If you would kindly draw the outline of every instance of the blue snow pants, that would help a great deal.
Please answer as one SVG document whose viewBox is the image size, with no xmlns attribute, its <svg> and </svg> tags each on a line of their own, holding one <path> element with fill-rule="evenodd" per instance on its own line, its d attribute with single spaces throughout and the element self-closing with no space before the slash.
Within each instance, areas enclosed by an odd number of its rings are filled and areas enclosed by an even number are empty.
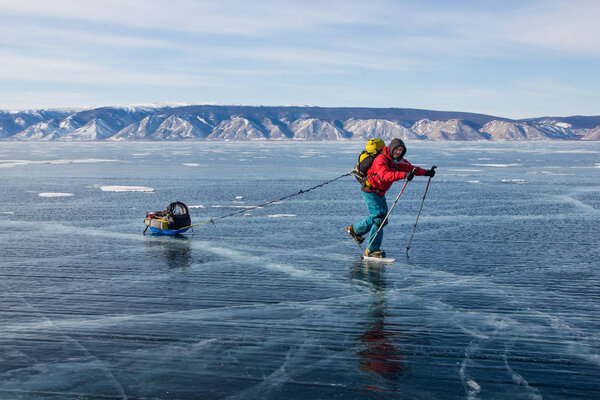
<svg viewBox="0 0 600 400">
<path fill-rule="evenodd" d="M 388 211 L 388 208 L 385 196 L 382 197 L 375 193 L 369 192 L 361 192 L 361 193 L 369 211 L 369 216 L 353 225 L 354 229 L 357 234 L 362 236 L 368 232 L 370 234 L 366 245 L 372 241 L 373 241 L 371 245 L 367 250 L 372 251 L 379 251 L 383 238 L 383 228 L 375 238 L 375 236 Z"/>
</svg>

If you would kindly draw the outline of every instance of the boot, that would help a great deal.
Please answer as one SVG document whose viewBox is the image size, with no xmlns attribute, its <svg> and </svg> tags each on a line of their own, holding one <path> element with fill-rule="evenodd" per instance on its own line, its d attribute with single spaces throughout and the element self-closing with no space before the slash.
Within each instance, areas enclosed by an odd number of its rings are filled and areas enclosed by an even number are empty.
<svg viewBox="0 0 600 400">
<path fill-rule="evenodd" d="M 386 255 L 385 251 L 381 250 L 371 251 L 367 250 L 364 254 L 368 257 L 379 258 L 385 258 L 386 256 Z"/>
<path fill-rule="evenodd" d="M 364 240 L 364 238 L 356 233 L 353 227 L 354 226 L 349 226 L 345 229 L 348 233 L 356 243 L 360 245 Z"/>
</svg>

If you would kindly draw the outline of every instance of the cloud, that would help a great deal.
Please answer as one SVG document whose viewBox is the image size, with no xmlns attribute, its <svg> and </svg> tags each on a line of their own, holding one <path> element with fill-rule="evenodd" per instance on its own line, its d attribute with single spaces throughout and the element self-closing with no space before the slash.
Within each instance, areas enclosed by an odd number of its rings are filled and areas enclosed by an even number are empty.
<svg viewBox="0 0 600 400">
<path fill-rule="evenodd" d="M 58 48 L 58 45 L 66 46 L 67 44 L 80 43 L 89 46 L 99 46 L 123 48 L 135 48 L 164 49 L 177 47 L 177 42 L 156 38 L 149 38 L 141 35 L 121 34 L 110 32 L 87 29 L 81 29 L 67 28 L 55 26 L 50 27 L 40 26 L 32 29 L 31 26 L 13 23 L 6 23 L 0 26 L 0 43 L 14 47 L 18 45 L 24 45 L 28 47 L 32 47 L 36 44 L 41 47 L 46 43 L 54 43 Z"/>
<path fill-rule="evenodd" d="M 535 2 L 515 13 L 511 19 L 505 23 L 503 35 L 498 35 L 507 40 L 524 45 L 572 53 L 577 53 L 600 56 L 600 25 L 597 20 L 600 15 L 600 2 L 593 0 L 570 0 L 572 1 Z"/>
<path fill-rule="evenodd" d="M 523 109 L 546 106 L 543 97 L 569 108 L 580 97 L 597 103 L 597 96 L 585 91 L 595 92 L 599 85 L 590 78 L 598 63 L 600 28 L 593 19 L 600 14 L 600 2 L 589 0 L 509 0 L 494 2 L 473 0 L 449 1 L 340 0 L 223 0 L 219 1 L 173 0 L 100 0 L 85 2 L 77 0 L 5 0 L 0 2 L 0 79 L 14 90 L 22 93 L 35 92 L 37 86 L 58 88 L 68 98 L 76 99 L 77 86 L 111 93 L 110 99 L 133 98 L 139 101 L 190 100 L 184 93 L 191 92 L 195 99 L 210 93 L 211 99 L 223 103 L 306 103 L 315 104 L 354 101 L 357 106 L 363 102 L 380 106 L 442 106 L 447 109 L 476 108 L 491 113 L 502 101 L 511 106 L 516 95 L 529 100 L 520 102 Z M 538 85 L 530 91 L 523 89 L 517 82 L 538 78 L 556 85 Z M 571 90 L 559 85 L 575 76 Z M 569 64 L 570 71 L 555 66 Z M 436 93 L 445 101 L 434 100 Z M 138 96 L 131 95 L 133 85 Z M 147 100 L 142 97 L 157 93 Z"/>
<path fill-rule="evenodd" d="M 343 49 L 326 49 L 297 46 L 292 48 L 288 46 L 251 46 L 246 48 L 237 47 L 214 49 L 214 53 L 224 58 L 246 60 L 255 60 L 270 63 L 289 65 L 294 69 L 301 68 L 307 73 L 306 67 L 312 68 L 312 72 L 318 72 L 321 68 L 329 69 L 334 68 L 336 72 L 357 68 L 384 71 L 395 71 L 413 69 L 421 66 L 425 63 L 397 54 L 391 54 L 376 52 L 360 52 Z"/>
<path fill-rule="evenodd" d="M 377 69 L 398 67 L 397 58 L 402 54 L 401 69 L 406 68 L 408 59 L 427 58 L 429 62 L 437 56 L 474 57 L 502 57 L 535 50 L 600 55 L 600 47 L 596 38 L 600 36 L 600 25 L 594 20 L 600 13 L 600 3 L 592 0 L 508 1 L 501 6 L 474 1 L 456 3 L 436 2 L 399 2 L 390 0 L 358 1 L 307 0 L 300 2 L 264 0 L 260 1 L 230 0 L 210 1 L 174 0 L 167 2 L 160 0 L 100 0 L 89 2 L 70 0 L 57 0 L 50 2 L 43 0 L 6 0 L 0 3 L 0 13 L 19 19 L 19 27 L 1 28 L 3 38 L 16 38 L 16 45 L 37 47 L 50 42 L 67 46 L 71 43 L 86 42 L 90 45 L 165 49 L 195 53 L 205 48 L 218 47 L 227 51 L 241 45 L 264 55 L 272 49 L 280 50 L 283 59 L 297 60 L 302 58 L 286 56 L 296 51 L 310 58 L 320 49 L 323 59 L 339 60 L 342 64 Z M 355 61 L 339 54 L 356 54 Z M 370 62 L 371 59 L 382 59 L 384 63 Z M 239 54 L 252 55 L 240 48 Z M 386 61 L 397 64 L 385 67 Z"/>
<path fill-rule="evenodd" d="M 0 76 L 4 79 L 44 82 L 94 84 L 127 85 L 178 86 L 194 86 L 211 85 L 207 83 L 203 83 L 197 75 L 175 74 L 168 72 L 152 73 L 111 68 L 107 66 L 81 61 L 76 61 L 62 58 L 35 56 L 23 56 L 7 51 L 0 51 Z"/>
<path fill-rule="evenodd" d="M 167 2 L 160 0 L 98 0 L 91 2 L 83 2 L 76 0 L 55 0 L 51 2 L 43 0 L 5 0 L 0 5 L 0 11 L 7 15 L 26 17 L 48 17 L 143 28 L 222 34 L 259 35 L 288 31 L 305 31 L 321 26 L 364 23 L 369 20 L 369 16 L 375 17 L 374 11 L 380 8 L 375 5 L 381 2 L 376 0 L 369 4 L 356 0 L 348 0 L 342 7 L 338 1 L 327 0 L 319 1 L 310 0 L 301 2 L 271 1 L 222 0 L 218 2 L 208 1 L 174 0 Z"/>
<path fill-rule="evenodd" d="M 530 0 L 517 2 L 502 2 L 506 5 L 501 8 L 490 6 L 481 8 L 481 2 L 466 2 L 467 6 L 471 3 L 473 7 L 444 9 L 444 7 L 415 11 L 420 16 L 414 26 L 417 39 L 415 43 L 442 51 L 450 49 L 464 55 L 498 57 L 533 51 L 542 52 L 550 52 L 554 51 L 587 56 L 600 56 L 600 26 L 597 22 L 597 17 L 600 13 L 600 2 L 593 0 L 556 0 L 550 1 Z M 430 34 L 421 36 L 425 31 Z"/>
</svg>

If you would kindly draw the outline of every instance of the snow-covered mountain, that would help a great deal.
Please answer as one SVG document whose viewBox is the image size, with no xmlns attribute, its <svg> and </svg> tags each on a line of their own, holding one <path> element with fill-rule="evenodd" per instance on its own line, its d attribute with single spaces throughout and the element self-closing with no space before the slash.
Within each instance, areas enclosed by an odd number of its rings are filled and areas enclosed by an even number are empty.
<svg viewBox="0 0 600 400">
<path fill-rule="evenodd" d="M 600 140 L 600 125 L 596 127 L 587 132 L 580 140 L 596 141 Z"/>
<path fill-rule="evenodd" d="M 73 110 L 31 110 L 27 111 L 0 111 L 0 138 L 8 138 L 13 136 L 36 124 L 43 122 L 47 122 L 53 119 L 61 120 L 76 112 Z"/>
<path fill-rule="evenodd" d="M 151 134 L 155 132 L 166 119 L 168 117 L 162 113 L 157 115 L 150 115 L 145 117 L 139 121 L 131 124 L 121 130 L 111 137 L 109 140 L 121 141 L 138 140 L 149 140 Z"/>
<path fill-rule="evenodd" d="M 572 139 L 578 137 L 571 130 L 571 125 L 559 122 L 555 123 L 536 123 L 534 124 L 522 122 L 498 121 L 491 121 L 483 126 L 479 131 L 489 134 L 491 139 L 496 140 L 537 140 L 560 139 Z"/>
<path fill-rule="evenodd" d="M 94 118 L 81 127 L 71 130 L 72 126 L 65 128 L 64 133 L 57 139 L 62 141 L 93 140 L 102 140 L 110 138 L 111 136 L 115 134 L 115 130 L 106 122 L 100 118 Z"/>
<path fill-rule="evenodd" d="M 170 115 L 164 120 L 150 136 L 152 139 L 161 140 L 174 140 L 197 139 L 205 138 L 212 133 L 212 127 L 196 117 Z"/>
<path fill-rule="evenodd" d="M 230 119 L 223 121 L 216 126 L 210 135 L 206 139 L 213 140 L 239 141 L 248 140 L 265 140 L 267 137 L 263 129 L 255 123 L 247 119 L 240 116 L 235 116 Z"/>
<path fill-rule="evenodd" d="M 432 140 L 458 140 L 462 141 L 475 140 L 484 140 L 488 138 L 477 130 L 468 124 L 462 121 L 456 119 L 452 119 L 447 121 L 432 121 L 428 119 L 424 119 L 416 122 L 410 129 L 421 136 L 425 137 Z"/>
<path fill-rule="evenodd" d="M 345 121 L 343 126 L 345 130 L 352 133 L 352 139 L 359 139 L 380 138 L 386 140 L 394 138 L 399 138 L 405 140 L 410 140 L 425 139 L 425 137 L 417 134 L 401 123 L 382 119 L 371 119 L 365 120 L 352 118 L 352 119 Z"/>
<path fill-rule="evenodd" d="M 272 140 L 282 140 L 291 138 L 294 134 L 290 132 L 288 125 L 278 120 L 274 120 L 270 118 L 266 117 L 261 122 L 261 124 L 264 128 L 268 136 L 267 137 Z"/>
<path fill-rule="evenodd" d="M 546 117 L 518 121 L 480 114 L 409 109 L 341 108 L 303 107 L 296 106 L 268 107 L 201 105 L 186 105 L 182 106 L 154 106 L 105 107 L 83 110 L 64 110 L 0 111 L 0 140 L 27 141 L 91 141 L 98 140 L 121 141 L 148 140 L 156 141 L 203 140 L 247 141 L 252 140 L 321 140 L 325 141 L 346 140 L 363 140 L 375 137 L 390 140 L 395 137 L 408 140 L 599 140 L 597 131 L 600 124 L 600 116 Z"/>
<path fill-rule="evenodd" d="M 293 140 L 342 140 L 348 138 L 345 131 L 331 122 L 313 118 L 309 118 L 305 119 L 298 119 L 289 125 L 290 129 L 293 133 Z"/>
</svg>

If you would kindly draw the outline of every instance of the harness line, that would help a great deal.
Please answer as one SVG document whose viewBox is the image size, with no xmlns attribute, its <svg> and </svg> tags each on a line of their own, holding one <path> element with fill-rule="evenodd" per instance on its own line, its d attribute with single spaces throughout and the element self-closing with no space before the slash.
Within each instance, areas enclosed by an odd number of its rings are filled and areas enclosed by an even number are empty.
<svg viewBox="0 0 600 400">
<path fill-rule="evenodd" d="M 302 194 L 307 193 L 317 188 L 322 187 L 328 184 L 338 180 L 344 177 L 351 175 L 353 171 L 350 171 L 340 176 L 307 189 L 303 189 L 295 193 L 255 206 L 254 206 L 215 218 L 210 218 L 209 220 L 196 224 L 189 226 L 191 227 L 208 223 L 210 222 L 214 224 L 214 221 L 220 220 L 226 218 L 240 214 L 249 211 L 264 207 L 271 204 Z"/>
</svg>

